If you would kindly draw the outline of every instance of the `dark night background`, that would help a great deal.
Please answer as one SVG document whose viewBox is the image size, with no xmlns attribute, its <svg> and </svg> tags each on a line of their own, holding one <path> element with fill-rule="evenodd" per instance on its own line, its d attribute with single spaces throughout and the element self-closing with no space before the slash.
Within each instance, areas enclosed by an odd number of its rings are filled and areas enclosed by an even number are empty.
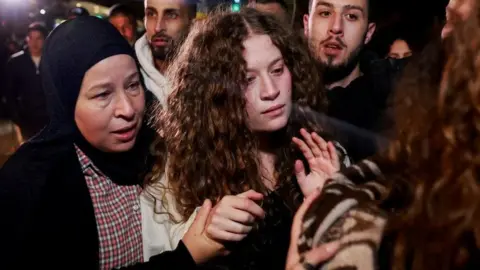
<svg viewBox="0 0 480 270">
<path fill-rule="evenodd" d="M 445 16 L 445 7 L 449 0 L 372 0 L 377 24 L 377 32 L 370 45 L 381 55 L 387 50 L 388 46 L 395 38 L 400 37 L 405 38 L 414 50 L 420 50 L 432 34 L 432 29 L 442 24 Z M 22 37 L 28 24 L 34 21 L 44 21 L 50 29 L 55 26 L 55 19 L 64 18 L 69 9 L 79 1 L 53 0 L 0 0 L 0 18 L 1 28 L 0 37 L 4 38 L 15 33 L 17 37 Z M 136 12 L 139 18 L 143 18 L 143 1 L 107 0 L 93 0 L 87 1 L 101 6 L 109 7 L 117 3 L 128 3 Z M 303 15 L 308 7 L 308 0 L 290 0 L 286 0 L 293 11 L 294 2 L 296 1 L 295 23 L 297 27 L 301 27 Z M 205 6 L 212 7 L 218 4 L 232 2 L 234 0 L 203 0 Z M 40 14 L 41 9 L 46 10 L 45 14 Z M 249 0 L 242 0 L 244 5 Z"/>
</svg>

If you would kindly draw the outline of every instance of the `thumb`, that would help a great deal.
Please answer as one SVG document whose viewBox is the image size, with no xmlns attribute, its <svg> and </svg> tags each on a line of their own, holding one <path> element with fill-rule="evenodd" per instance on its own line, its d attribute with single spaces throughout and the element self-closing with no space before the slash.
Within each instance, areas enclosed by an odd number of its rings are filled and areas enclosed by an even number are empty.
<svg viewBox="0 0 480 270">
<path fill-rule="evenodd" d="M 340 242 L 336 241 L 338 242 L 333 242 L 322 245 L 323 246 L 316 247 L 306 253 L 305 254 L 305 262 L 306 262 L 314 266 L 316 266 L 322 263 L 324 263 L 335 255 L 340 247 Z"/>
<path fill-rule="evenodd" d="M 257 192 L 253 190 L 249 190 L 240 194 L 238 194 L 238 197 L 245 198 L 255 201 L 262 200 L 263 198 L 263 194 Z"/>
<path fill-rule="evenodd" d="M 202 233 L 205 229 L 206 224 L 209 217 L 210 210 L 212 209 L 212 205 L 211 201 L 209 199 L 205 200 L 202 206 L 197 213 L 193 222 L 191 226 L 191 229 L 196 233 Z"/>
<path fill-rule="evenodd" d="M 301 187 L 303 183 L 304 183 L 306 179 L 306 175 L 305 168 L 302 161 L 301 160 L 297 160 L 296 159 L 294 168 L 296 177 L 298 182 Z"/>
</svg>

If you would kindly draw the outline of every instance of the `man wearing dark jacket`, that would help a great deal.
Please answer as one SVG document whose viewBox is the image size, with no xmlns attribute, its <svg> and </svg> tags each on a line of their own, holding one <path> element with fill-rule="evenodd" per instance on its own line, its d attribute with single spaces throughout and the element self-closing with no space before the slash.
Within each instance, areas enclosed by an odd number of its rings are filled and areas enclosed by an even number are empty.
<svg viewBox="0 0 480 270">
<path fill-rule="evenodd" d="M 27 140 L 41 130 L 47 123 L 47 116 L 45 98 L 41 84 L 39 69 L 40 60 L 44 41 L 48 33 L 45 27 L 40 24 L 33 24 L 29 26 L 26 40 L 27 44 L 27 48 L 11 56 L 8 62 L 5 70 L 6 74 L 5 98 L 5 106 L 7 109 L 7 115 L 20 129 L 23 140 Z"/>
<path fill-rule="evenodd" d="M 371 55 L 367 55 L 364 49 L 365 45 L 370 41 L 375 31 L 376 26 L 372 19 L 371 13 L 372 0 L 309 0 L 309 14 L 304 14 L 304 24 L 305 34 L 308 39 L 311 50 L 323 68 L 329 103 L 328 115 L 349 125 L 376 135 L 382 134 L 389 129 L 391 124 L 387 116 L 388 104 L 393 82 L 393 70 L 388 60 L 379 59 Z M 355 140 L 349 139 L 344 145 L 354 160 L 363 159 L 375 153 L 377 149 L 366 149 L 359 145 L 348 145 Z M 356 134 L 352 133 L 348 137 L 352 138 Z"/>
</svg>

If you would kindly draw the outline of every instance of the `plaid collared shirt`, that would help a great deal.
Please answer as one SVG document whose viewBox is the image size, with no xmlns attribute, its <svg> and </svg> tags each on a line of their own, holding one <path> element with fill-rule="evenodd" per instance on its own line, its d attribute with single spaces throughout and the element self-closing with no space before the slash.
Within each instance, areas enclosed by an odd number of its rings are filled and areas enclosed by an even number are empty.
<svg viewBox="0 0 480 270">
<path fill-rule="evenodd" d="M 112 269 L 131 265 L 143 261 L 142 229 L 141 218 L 140 201 L 139 196 L 142 188 L 138 186 L 119 186 L 114 183 L 96 167 L 88 157 L 76 146 L 77 155 L 81 165 L 93 204 L 97 226 L 99 241 L 99 261 L 100 269 Z"/>
</svg>

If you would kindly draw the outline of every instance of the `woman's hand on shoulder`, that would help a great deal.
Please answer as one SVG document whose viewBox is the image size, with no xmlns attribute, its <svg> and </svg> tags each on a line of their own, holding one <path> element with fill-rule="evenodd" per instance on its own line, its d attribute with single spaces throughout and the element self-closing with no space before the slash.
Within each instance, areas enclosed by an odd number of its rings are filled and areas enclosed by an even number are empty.
<svg viewBox="0 0 480 270">
<path fill-rule="evenodd" d="M 322 188 L 328 178 L 332 177 L 334 173 L 340 169 L 340 163 L 338 154 L 335 147 L 332 142 L 327 142 L 316 133 L 308 133 L 304 128 L 300 130 L 303 139 L 294 137 L 292 140 L 302 152 L 308 163 L 310 170 L 310 172 L 307 176 L 304 164 L 299 159 L 295 163 L 295 172 L 298 183 L 305 197 L 309 196 L 315 189 Z"/>
</svg>

